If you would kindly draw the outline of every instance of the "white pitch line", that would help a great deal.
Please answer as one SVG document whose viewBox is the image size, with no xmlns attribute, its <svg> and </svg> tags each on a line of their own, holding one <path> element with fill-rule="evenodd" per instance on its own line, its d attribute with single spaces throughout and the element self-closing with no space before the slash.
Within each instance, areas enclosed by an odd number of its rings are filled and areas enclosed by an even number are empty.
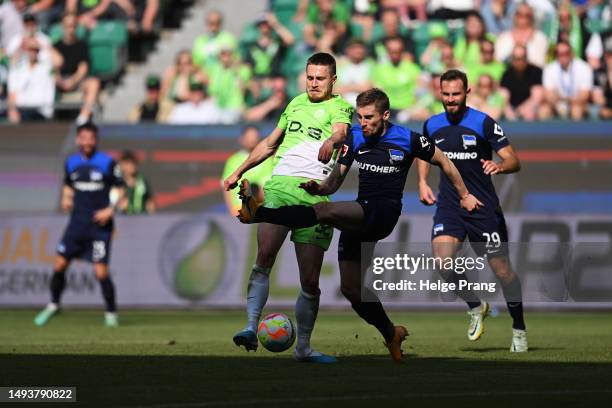
<svg viewBox="0 0 612 408">
<path fill-rule="evenodd" d="M 157 405 L 129 406 L 129 408 L 195 408 L 218 407 L 238 405 L 275 404 L 284 403 L 313 402 L 332 402 L 358 400 L 373 400 L 386 399 L 430 398 L 469 397 L 509 395 L 510 396 L 547 395 L 553 396 L 555 395 L 598 394 L 611 394 L 612 390 L 549 390 L 527 391 L 464 392 L 446 393 L 442 392 L 432 393 L 398 394 L 386 394 L 368 395 L 317 397 L 266 399 L 233 400 L 229 401 L 225 400 L 210 401 L 204 402 L 163 404 Z"/>
</svg>

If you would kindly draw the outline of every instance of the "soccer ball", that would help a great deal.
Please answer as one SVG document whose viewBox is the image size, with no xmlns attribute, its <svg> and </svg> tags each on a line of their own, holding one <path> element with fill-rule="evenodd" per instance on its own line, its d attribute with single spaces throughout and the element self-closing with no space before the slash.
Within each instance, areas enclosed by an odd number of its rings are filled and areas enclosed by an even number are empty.
<svg viewBox="0 0 612 408">
<path fill-rule="evenodd" d="M 263 347 L 272 352 L 281 352 L 286 350 L 291 347 L 295 340 L 296 336 L 295 326 L 289 317 L 280 313 L 272 313 L 264 318 L 259 325 L 257 335 L 259 340 Z"/>
</svg>

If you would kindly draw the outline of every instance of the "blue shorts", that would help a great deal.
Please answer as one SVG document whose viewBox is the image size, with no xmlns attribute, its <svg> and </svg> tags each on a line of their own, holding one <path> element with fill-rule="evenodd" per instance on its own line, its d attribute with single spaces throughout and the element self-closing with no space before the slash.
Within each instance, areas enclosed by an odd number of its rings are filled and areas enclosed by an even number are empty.
<svg viewBox="0 0 612 408">
<path fill-rule="evenodd" d="M 376 242 L 387 237 L 393 230 L 398 220 L 401 213 L 401 201 L 397 200 L 367 199 L 369 200 L 359 199 L 355 201 L 360 204 L 364 212 L 364 219 L 360 231 L 342 231 L 340 236 L 338 250 L 338 261 L 361 261 L 361 242 Z"/>
<path fill-rule="evenodd" d="M 94 263 L 108 264 L 110 256 L 113 227 L 112 222 L 103 227 L 91 222 L 71 219 L 57 248 L 57 253 L 69 260 L 76 258 L 82 259 Z"/>
<path fill-rule="evenodd" d="M 435 214 L 433 218 L 432 239 L 438 236 L 451 236 L 456 238 L 463 242 L 467 236 L 472 247 L 478 256 L 498 257 L 508 255 L 508 249 L 507 245 L 508 239 L 507 227 L 503 213 L 500 208 L 496 209 L 494 213 L 485 217 L 474 217 L 464 216 L 457 210 L 438 206 Z"/>
</svg>

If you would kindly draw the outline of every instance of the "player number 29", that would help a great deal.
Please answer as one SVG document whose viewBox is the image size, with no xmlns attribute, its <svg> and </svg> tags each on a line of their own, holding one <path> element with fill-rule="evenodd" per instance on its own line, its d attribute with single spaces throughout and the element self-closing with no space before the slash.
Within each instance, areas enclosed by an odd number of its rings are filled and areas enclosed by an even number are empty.
<svg viewBox="0 0 612 408">
<path fill-rule="evenodd" d="M 496 232 L 492 232 L 494 233 L 483 233 L 484 238 L 485 236 L 486 242 L 486 248 L 498 248 L 501 244 L 501 239 L 498 233 Z"/>
</svg>

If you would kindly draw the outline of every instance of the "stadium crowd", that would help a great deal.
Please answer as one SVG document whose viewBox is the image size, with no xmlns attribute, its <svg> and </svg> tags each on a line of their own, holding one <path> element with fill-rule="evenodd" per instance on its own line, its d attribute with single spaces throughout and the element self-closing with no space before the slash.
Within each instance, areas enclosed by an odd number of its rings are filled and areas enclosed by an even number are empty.
<svg viewBox="0 0 612 408">
<path fill-rule="evenodd" d="M 389 96 L 398 121 L 422 120 L 443 110 L 439 94 L 439 74 L 450 68 L 462 69 L 470 76 L 472 92 L 468 103 L 497 119 L 534 121 L 555 118 L 578 120 L 612 118 L 612 1 L 602 0 L 270 0 L 268 10 L 244 27 L 240 36 L 236 37 L 224 29 L 224 16 L 217 11 L 207 13 L 202 33 L 195 38 L 191 47 L 178 52 L 174 64 L 159 75 L 149 75 L 145 82 L 145 98 L 130 114 L 130 121 L 154 121 L 178 124 L 226 124 L 276 119 L 290 98 L 303 91 L 303 65 L 313 51 L 332 52 L 338 59 L 338 78 L 335 89 L 353 103 L 358 93 L 373 86 L 383 89 Z M 99 0 L 93 9 L 88 1 L 71 0 L 65 2 L 66 10 L 57 10 L 54 0 L 41 0 L 30 5 L 26 0 L 6 0 L 0 8 L 1 40 L 5 64 L 7 115 L 12 123 L 29 118 L 50 118 L 58 93 L 79 91 L 82 99 L 78 121 L 88 120 L 97 102 L 101 81 L 88 73 L 87 48 L 70 32 L 90 29 L 99 18 L 126 19 L 132 29 L 149 30 L 155 17 L 157 0 Z M 63 14 L 63 37 L 53 43 L 38 27 L 47 27 Z"/>
</svg>

